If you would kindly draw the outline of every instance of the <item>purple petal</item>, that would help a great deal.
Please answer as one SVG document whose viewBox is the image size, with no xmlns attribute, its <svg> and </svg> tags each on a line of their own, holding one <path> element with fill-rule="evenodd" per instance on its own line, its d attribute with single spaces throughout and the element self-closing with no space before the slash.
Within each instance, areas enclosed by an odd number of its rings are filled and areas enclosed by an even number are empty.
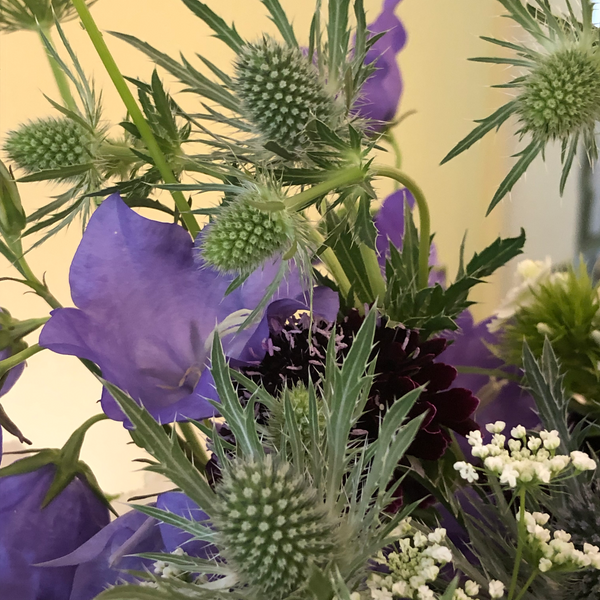
<svg viewBox="0 0 600 600">
<path fill-rule="evenodd" d="M 365 64 L 375 63 L 377 71 L 364 83 L 360 97 L 356 104 L 357 113 L 362 117 L 385 123 L 393 120 L 398 108 L 403 87 L 402 79 L 395 55 L 405 46 L 407 36 L 405 28 L 394 12 L 400 0 L 386 0 L 382 12 L 372 24 L 368 26 L 369 31 L 374 34 L 386 32 L 373 46 L 366 55 Z"/>
</svg>

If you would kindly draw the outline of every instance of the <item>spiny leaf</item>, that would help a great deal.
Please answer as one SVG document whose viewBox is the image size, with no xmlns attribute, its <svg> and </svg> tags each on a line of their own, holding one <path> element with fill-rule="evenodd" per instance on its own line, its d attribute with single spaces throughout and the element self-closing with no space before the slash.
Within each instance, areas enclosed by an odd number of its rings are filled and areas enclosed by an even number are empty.
<svg viewBox="0 0 600 600">
<path fill-rule="evenodd" d="M 292 26 L 289 21 L 285 12 L 281 6 L 279 0 L 261 0 L 261 1 L 269 11 L 271 20 L 275 23 L 284 40 L 288 45 L 297 47 L 298 45 Z"/>
</svg>

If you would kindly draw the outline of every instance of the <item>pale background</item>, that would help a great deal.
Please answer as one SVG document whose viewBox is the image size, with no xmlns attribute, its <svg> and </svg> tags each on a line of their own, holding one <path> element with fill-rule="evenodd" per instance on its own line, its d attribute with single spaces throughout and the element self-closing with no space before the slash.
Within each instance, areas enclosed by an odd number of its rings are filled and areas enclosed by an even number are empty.
<svg viewBox="0 0 600 600">
<path fill-rule="evenodd" d="M 406 86 L 399 114 L 416 109 L 395 131 L 403 153 L 405 171 L 421 184 L 432 206 L 433 226 L 441 258 L 454 276 L 460 240 L 468 229 L 467 256 L 488 244 L 498 235 L 516 235 L 522 225 L 528 231 L 527 256 L 541 260 L 549 254 L 556 261 L 570 259 L 574 253 L 578 178 L 572 177 L 564 198 L 559 198 L 557 156 L 552 151 L 547 165 L 538 161 L 510 196 L 488 219 L 483 215 L 495 188 L 510 167 L 515 148 L 507 131 L 487 138 L 461 157 L 440 168 L 439 161 L 455 143 L 470 131 L 473 119 L 484 117 L 505 101 L 503 92 L 489 87 L 508 78 L 505 67 L 469 63 L 466 58 L 484 55 L 495 50 L 477 37 L 483 35 L 513 38 L 516 32 L 508 28 L 508 21 L 499 17 L 501 6 L 492 0 L 403 0 L 396 11 L 407 27 L 409 40 L 399 59 Z M 38 447 L 60 447 L 72 430 L 98 411 L 99 385 L 76 359 L 45 352 L 32 358 L 23 377 L 2 402 L 6 410 Z M 101 0 L 91 9 L 101 29 L 132 33 L 175 58 L 180 50 L 191 60 L 198 51 L 226 70 L 233 56 L 179 0 Z M 53 114 L 42 92 L 59 99 L 37 35 L 23 32 L 0 36 L 0 137 L 28 119 Z M 90 430 L 82 456 L 91 465 L 107 494 L 138 490 L 143 484 L 143 475 L 131 460 L 142 453 L 127 443 L 128 437 L 119 423 L 103 422 Z M 64 305 L 71 305 L 67 278 L 68 268 L 82 231 L 75 225 L 29 255 L 30 264 L 39 277 L 44 274 L 53 292 Z M 115 123 L 122 119 L 124 110 L 81 26 L 75 20 L 64 27 L 83 64 L 104 92 L 105 119 Z M 275 32 L 259 0 L 204 0 L 230 23 L 233 19 L 242 36 L 252 38 L 262 31 Z M 47 315 L 46 304 L 17 284 L 0 281 L 0 304 L 20 319 Z M 149 79 L 152 66 L 146 58 L 122 42 L 107 36 L 107 40 L 124 74 Z M 512 280 L 509 269 L 479 293 L 478 317 L 492 312 Z M 299 39 L 305 41 L 314 4 L 312 0 L 280 0 L 293 19 Z M 45 184 L 21 185 L 21 193 L 28 214 L 47 201 L 59 189 Z M 383 0 L 364 0 L 371 21 L 375 19 Z M 0 276 L 15 275 L 4 261 L 0 266 Z"/>
</svg>

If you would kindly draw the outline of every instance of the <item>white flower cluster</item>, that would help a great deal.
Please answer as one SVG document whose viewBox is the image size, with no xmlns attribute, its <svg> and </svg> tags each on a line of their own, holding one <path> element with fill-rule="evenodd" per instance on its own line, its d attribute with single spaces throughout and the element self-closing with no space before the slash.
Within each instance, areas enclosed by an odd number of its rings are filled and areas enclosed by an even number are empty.
<svg viewBox="0 0 600 600">
<path fill-rule="evenodd" d="M 483 460 L 485 469 L 498 477 L 501 483 L 513 488 L 547 484 L 566 470 L 569 465 L 573 467 L 575 475 L 586 470 L 596 470 L 596 464 L 586 453 L 577 451 L 571 452 L 570 456 L 555 453 L 561 442 L 558 432 L 554 430 L 550 431 L 543 430 L 537 435 L 528 436 L 524 427 L 520 425 L 511 430 L 511 439 L 506 440 L 506 436 L 502 434 L 506 426 L 504 422 L 499 421 L 495 423 L 486 425 L 486 429 L 493 434 L 491 443 L 484 445 L 481 431 L 473 431 L 466 437 L 472 448 L 472 455 Z M 454 469 L 458 471 L 461 477 L 471 483 L 479 479 L 479 475 L 473 465 L 462 461 L 454 464 Z"/>
<path fill-rule="evenodd" d="M 156 561 L 154 564 L 154 573 L 166 579 L 169 578 L 178 578 L 185 572 L 171 563 L 167 561 Z M 186 554 L 182 548 L 178 548 L 171 553 L 175 556 L 185 556 Z"/>
<path fill-rule="evenodd" d="M 531 556 L 531 564 L 537 564 L 540 571 L 545 572 L 556 570 L 563 572 L 569 572 L 590 567 L 600 570 L 600 550 L 597 546 L 585 543 L 583 551 L 577 550 L 571 540 L 571 535 L 562 530 L 557 530 L 552 534 L 550 530 L 544 527 L 550 518 L 549 514 L 536 512 L 532 513 L 525 512 L 525 522 L 527 533 L 527 549 Z"/>
<path fill-rule="evenodd" d="M 409 598 L 413 600 L 436 600 L 436 595 L 428 584 L 436 580 L 441 567 L 452 561 L 451 550 L 443 544 L 446 536 L 446 529 L 438 528 L 426 534 L 413 527 L 410 518 L 403 521 L 393 534 L 398 537 L 398 551 L 394 551 L 385 556 L 380 552 L 376 561 L 389 568 L 389 574 L 371 573 L 367 582 L 369 595 L 364 600 L 392 600 L 396 598 Z M 475 600 L 481 587 L 473 581 L 467 581 L 463 587 L 454 592 L 453 600 Z M 504 585 L 498 581 L 491 581 L 489 587 L 490 598 L 502 598 L 504 594 Z"/>
</svg>

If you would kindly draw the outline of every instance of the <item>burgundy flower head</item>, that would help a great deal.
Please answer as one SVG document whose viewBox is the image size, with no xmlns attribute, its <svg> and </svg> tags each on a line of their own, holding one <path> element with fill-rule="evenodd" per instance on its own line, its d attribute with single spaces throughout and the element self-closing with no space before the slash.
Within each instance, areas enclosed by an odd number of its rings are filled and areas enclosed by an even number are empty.
<svg viewBox="0 0 600 600">
<path fill-rule="evenodd" d="M 419 386 L 426 385 L 410 416 L 414 417 L 425 412 L 426 416 L 408 454 L 428 460 L 436 460 L 444 454 L 451 441 L 449 430 L 465 435 L 478 427 L 471 418 L 480 401 L 468 389 L 450 387 L 457 375 L 456 368 L 434 360 L 446 349 L 447 341 L 441 337 L 421 342 L 418 332 L 400 327 L 390 328 L 382 320 L 377 327 L 372 358 L 376 358 L 375 376 L 365 411 L 357 425 L 356 435 L 367 435 L 374 440 L 378 436 L 380 422 L 387 409 L 400 397 Z M 276 394 L 287 384 L 307 383 L 310 376 L 315 382 L 323 375 L 326 348 L 333 330 L 332 324 L 323 321 L 313 322 L 309 344 L 309 332 L 310 322 L 307 314 L 280 322 L 271 322 L 270 336 L 266 342 L 267 351 L 261 363 L 243 369 L 245 373 L 263 384 L 269 393 Z M 339 360 L 346 355 L 364 319 L 353 310 L 336 328 L 336 349 Z"/>
</svg>

